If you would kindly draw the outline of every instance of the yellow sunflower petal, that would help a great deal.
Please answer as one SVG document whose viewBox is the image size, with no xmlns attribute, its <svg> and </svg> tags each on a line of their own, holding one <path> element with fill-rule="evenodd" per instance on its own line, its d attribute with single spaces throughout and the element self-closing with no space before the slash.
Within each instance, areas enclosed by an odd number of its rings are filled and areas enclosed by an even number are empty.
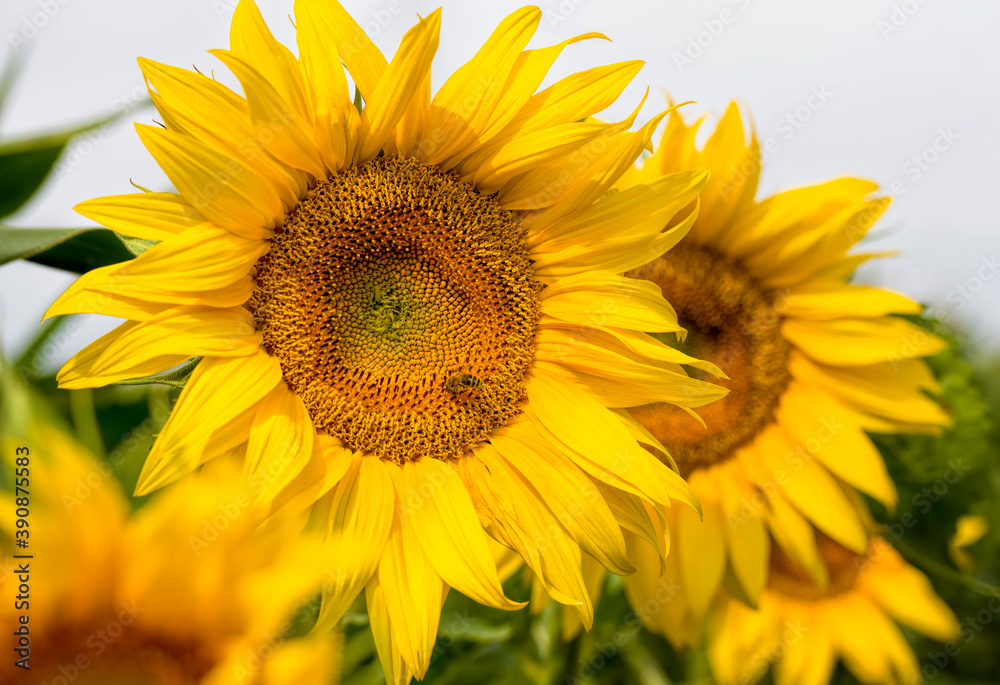
<svg viewBox="0 0 1000 685">
<path fill-rule="evenodd" d="M 743 125 L 742 116 L 736 103 L 731 103 L 698 158 L 698 166 L 703 166 L 710 172 L 710 180 L 702 194 L 702 218 L 698 230 L 698 241 L 707 242 L 724 232 L 731 224 L 734 214 L 751 202 L 755 194 L 760 170 L 760 163 L 756 140 L 747 143 L 747 135 Z"/>
<path fill-rule="evenodd" d="M 870 495 L 892 509 L 897 501 L 896 489 L 881 456 L 854 417 L 835 401 L 823 393 L 793 381 L 785 392 L 776 416 L 781 425 L 786 426 L 794 438 L 836 475 L 857 489 Z"/>
<path fill-rule="evenodd" d="M 766 585 L 770 547 L 770 540 L 762 519 L 757 516 L 735 517 L 725 516 L 720 525 L 729 553 L 730 563 L 736 576 L 747 595 L 754 600 L 758 598 Z"/>
<path fill-rule="evenodd" d="M 782 326 L 782 333 L 810 358 L 820 363 L 841 366 L 862 366 L 888 361 L 904 360 L 935 354 L 946 349 L 947 345 L 944 341 L 914 324 L 899 318 L 888 317 L 877 319 L 861 319 L 849 318 L 820 322 L 797 320 L 787 320 Z"/>
<path fill-rule="evenodd" d="M 366 97 L 366 104 L 361 115 L 359 139 L 355 155 L 355 163 L 362 164 L 376 155 L 386 142 L 392 129 L 398 124 L 413 97 L 419 90 L 429 72 L 431 63 L 438 46 L 440 23 L 440 10 L 435 10 L 406 33 L 395 56 L 371 94 Z"/>
<path fill-rule="evenodd" d="M 314 109 L 316 114 L 315 135 L 328 169 L 333 172 L 341 170 L 353 157 L 354 136 L 360 123 L 359 115 L 351 100 L 344 68 L 335 45 L 331 47 L 329 38 L 333 33 L 326 25 L 331 3 L 322 3 L 311 0 L 296 0 L 294 7 L 297 24 L 296 36 L 298 44 L 301 66 L 307 85 L 311 89 Z"/>
<path fill-rule="evenodd" d="M 396 516 L 378 568 L 378 581 L 381 588 L 394 642 L 408 666 L 419 679 L 428 668 L 435 641 L 440 615 L 440 611 L 447 589 L 415 535 L 404 531 L 402 517 Z M 405 507 L 406 487 L 402 484 L 403 477 L 397 466 L 384 465 L 392 473 L 397 493 L 397 507 Z"/>
<path fill-rule="evenodd" d="M 822 389 L 856 411 L 885 419 L 885 425 L 880 425 L 881 432 L 895 432 L 893 424 L 906 424 L 910 429 L 914 423 L 938 426 L 948 425 L 951 421 L 942 408 L 921 391 L 938 392 L 939 388 L 926 363 L 921 360 L 898 360 L 867 366 L 836 367 L 817 364 L 794 352 L 789 361 L 789 368 L 796 379 Z"/>
<path fill-rule="evenodd" d="M 824 284 L 794 289 L 782 298 L 780 306 L 785 316 L 805 319 L 826 320 L 847 317 L 877 317 L 892 313 L 903 314 L 919 314 L 922 310 L 921 306 L 903 295 L 879 288 L 859 286 L 848 284 Z"/>
<path fill-rule="evenodd" d="M 614 102 L 643 66 L 642 61 L 628 61 L 594 68 L 568 76 L 530 98 L 498 136 L 501 139 L 510 139 L 522 131 L 542 129 L 579 120 L 601 111 Z"/>
<path fill-rule="evenodd" d="M 918 664 L 913 652 L 900 631 L 885 615 L 874 606 L 860 597 L 848 595 L 836 606 L 822 614 L 831 635 L 838 643 L 845 664 L 860 680 L 870 682 L 912 682 L 920 680 Z"/>
<path fill-rule="evenodd" d="M 509 464 L 498 456 L 492 460 L 487 454 L 496 450 L 491 444 L 485 444 L 477 452 L 478 457 L 459 460 L 459 472 L 475 503 L 478 511 L 486 518 L 495 537 L 517 551 L 538 578 L 552 599 L 575 608 L 588 630 L 593 620 L 593 607 L 582 574 L 580 548 L 572 539 L 533 489 L 527 488 Z M 487 468 L 486 461 L 491 461 L 493 468 Z"/>
<path fill-rule="evenodd" d="M 816 544 L 815 530 L 781 493 L 769 498 L 763 513 L 767 517 L 769 530 L 781 548 L 803 568 L 817 585 L 826 586 L 828 582 L 828 572 Z"/>
<path fill-rule="evenodd" d="M 214 434 L 242 414 L 254 408 L 281 380 L 281 370 L 277 362 L 261 350 L 248 357 L 224 358 L 205 358 L 191 375 L 167 422 L 149 454 L 138 479 L 136 496 L 144 495 L 190 473 L 201 464 L 232 445 L 218 439 Z M 232 388 L 236 390 L 227 392 L 220 388 Z"/>
<path fill-rule="evenodd" d="M 660 288 L 651 282 L 628 278 L 609 272 L 592 272 L 564 278 L 544 290 L 539 298 L 541 313 L 565 321 L 583 325 L 606 326 L 650 332 L 676 332 L 684 329 L 678 324 L 676 313 L 663 296 Z"/>
<path fill-rule="evenodd" d="M 300 473 L 312 456 L 315 433 L 311 419 L 301 399 L 283 384 L 279 384 L 258 404 L 247 446 L 244 475 L 253 486 L 255 501 L 270 501 Z"/>
<path fill-rule="evenodd" d="M 431 102 L 426 124 L 427 131 L 440 131 L 434 138 L 434 147 L 424 158 L 425 163 L 438 164 L 474 145 L 490 123 L 499 102 L 504 94 L 503 88 L 517 59 L 534 32 L 541 17 L 541 11 L 536 7 L 524 7 L 508 15 L 499 25 L 472 59 L 454 72 L 439 89 Z"/>
<path fill-rule="evenodd" d="M 536 431 L 528 430 L 531 426 L 525 425 L 520 429 L 509 430 L 491 436 L 491 442 L 499 453 L 524 477 L 526 484 L 545 484 L 537 489 L 542 499 L 582 549 L 608 569 L 619 575 L 627 575 L 635 570 L 627 557 L 624 541 L 618 524 L 601 494 L 588 477 L 565 457 L 548 449 Z"/>
<path fill-rule="evenodd" d="M 123 380 L 157 374 L 179 364 L 192 356 L 233 357 L 251 355 L 261 346 L 261 335 L 256 331 L 252 316 L 244 308 L 222 309 L 202 307 L 169 309 L 144 322 L 127 322 L 99 339 L 70 359 L 57 374 L 60 387 L 69 389 L 101 386 Z"/>
<path fill-rule="evenodd" d="M 783 495 L 817 527 L 831 537 L 852 550 L 861 553 L 867 548 L 868 538 L 858 512 L 833 476 L 802 448 L 798 449 L 780 427 L 773 424 L 757 438 L 756 446 L 758 455 L 772 474 L 772 483 L 777 483 Z"/>
<path fill-rule="evenodd" d="M 873 540 L 875 562 L 861 570 L 860 582 L 873 601 L 882 607 L 898 621 L 937 641 L 944 642 L 958 638 L 959 626 L 954 614 L 945 602 L 938 597 L 926 576 L 904 562 L 885 540 Z"/>
<path fill-rule="evenodd" d="M 377 577 L 373 577 L 366 587 L 366 603 L 373 636 L 378 654 L 380 658 L 385 679 L 388 685 L 409 685 L 416 674 L 403 658 L 394 636 L 389 613 L 386 607 L 384 593 L 378 581 Z"/>
<path fill-rule="evenodd" d="M 431 564 L 445 582 L 480 603 L 503 609 L 516 609 L 525 605 L 507 599 L 503 592 L 493 559 L 470 497 L 454 468 L 442 460 L 425 458 L 405 464 L 402 470 L 405 484 L 403 507 L 403 532 L 418 540 Z"/>
<path fill-rule="evenodd" d="M 277 92 L 281 101 L 310 124 L 312 113 L 305 84 L 296 59 L 292 52 L 273 37 L 253 0 L 239 0 L 233 14 L 230 32 L 231 52 L 264 78 Z"/>
<path fill-rule="evenodd" d="M 338 623 L 362 588 L 373 580 L 393 525 L 395 504 L 395 490 L 388 471 L 377 458 L 355 456 L 351 458 L 347 472 L 326 497 L 330 513 L 326 533 L 326 544 L 332 551 L 337 564 L 330 571 L 324 584 L 321 608 L 315 631 L 328 630 Z"/>
<path fill-rule="evenodd" d="M 95 269 L 81 276 L 45 313 L 45 318 L 56 315 L 92 311 L 144 321 L 175 305 L 205 305 L 217 307 L 239 306 L 249 298 L 253 284 L 248 272 L 255 261 L 268 250 L 266 243 L 238 238 L 220 229 L 198 227 L 155 245 L 136 258 L 125 262 Z M 170 273 L 169 282 L 163 277 Z"/>
<path fill-rule="evenodd" d="M 806 629 L 789 642 L 785 655 L 775 664 L 774 675 L 776 685 L 826 685 L 830 682 L 836 662 L 836 656 L 833 646 L 824 626 L 813 620 Z M 792 623 L 797 627 L 801 625 L 801 621 Z"/>
<path fill-rule="evenodd" d="M 222 50 L 209 51 L 226 65 L 239 80 L 245 92 L 257 139 L 263 141 L 267 150 L 279 160 L 290 167 L 302 170 L 317 178 L 324 178 L 326 169 L 313 136 L 312 124 L 297 107 L 291 107 L 286 99 L 287 95 L 255 69 L 249 62 L 233 52 Z"/>
<path fill-rule="evenodd" d="M 122 235 L 148 240 L 161 241 L 176 235 L 190 227 L 203 223 L 207 220 L 176 193 L 134 193 L 125 195 L 111 196 L 86 201 L 74 206 L 75 211 Z"/>
<path fill-rule="evenodd" d="M 143 143 L 187 202 L 213 222 L 238 236 L 253 239 L 267 239 L 283 218 L 284 209 L 273 187 L 242 164 L 187 136 L 156 127 L 136 124 L 136 128 Z"/>
<path fill-rule="evenodd" d="M 680 507 L 671 512 L 676 524 L 676 545 L 687 599 L 696 615 L 704 614 L 721 582 L 725 569 L 726 559 L 722 526 L 728 525 L 716 505 L 703 501 L 703 518 L 689 508 Z"/>
<path fill-rule="evenodd" d="M 526 413 L 543 435 L 551 434 L 555 440 L 554 445 L 572 458 L 574 462 L 591 476 L 658 504 L 669 505 L 672 499 L 677 499 L 700 511 L 700 506 L 690 489 L 680 476 L 639 446 L 628 432 L 607 408 L 589 397 L 573 392 L 567 387 L 541 375 L 535 375 L 529 382 L 529 403 L 526 407 Z"/>
<path fill-rule="evenodd" d="M 370 100 L 376 89 L 388 66 L 388 62 L 365 32 L 337 0 L 296 0 L 296 15 L 300 9 L 306 13 L 310 20 L 316 23 L 316 30 L 320 35 L 328 36 L 330 42 L 340 56 L 365 100 Z"/>
<path fill-rule="evenodd" d="M 222 84 L 205 75 L 139 58 L 139 65 L 151 89 L 151 96 L 168 129 L 187 135 L 237 161 L 272 184 L 286 209 L 290 209 L 308 187 L 309 176 L 280 162 L 269 155 L 265 142 L 274 134 L 271 130 L 259 136 L 254 128 L 249 107 L 245 100 Z"/>
</svg>

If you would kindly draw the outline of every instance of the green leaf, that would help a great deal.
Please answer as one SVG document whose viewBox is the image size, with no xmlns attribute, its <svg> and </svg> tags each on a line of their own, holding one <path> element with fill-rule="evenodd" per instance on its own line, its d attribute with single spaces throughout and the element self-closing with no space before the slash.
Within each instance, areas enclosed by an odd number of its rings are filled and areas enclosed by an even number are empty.
<svg viewBox="0 0 1000 685">
<path fill-rule="evenodd" d="M 196 356 L 175 369 L 164 373 L 135 379 L 131 379 L 117 382 L 113 385 L 129 385 L 162 384 L 177 388 L 183 388 L 191 374 L 203 358 L 200 356 Z"/>
<path fill-rule="evenodd" d="M 0 143 L 0 184 L 5 189 L 0 196 L 0 218 L 11 215 L 24 206 L 45 180 L 66 146 L 73 137 L 108 125 L 120 118 L 120 113 L 87 124 L 62 131 L 35 137 Z"/>
<path fill-rule="evenodd" d="M 40 264 L 78 273 L 82 273 L 98 267 L 131 259 L 133 255 L 115 236 L 112 231 L 101 228 L 78 228 L 66 229 L 44 228 L 19 228 L 0 226 L 0 265 L 19 259 L 28 259 Z"/>
</svg>

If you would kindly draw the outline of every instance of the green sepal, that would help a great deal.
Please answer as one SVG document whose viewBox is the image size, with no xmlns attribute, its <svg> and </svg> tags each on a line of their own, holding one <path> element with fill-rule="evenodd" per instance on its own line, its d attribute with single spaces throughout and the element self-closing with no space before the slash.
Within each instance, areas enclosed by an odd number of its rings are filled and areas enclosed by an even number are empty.
<svg viewBox="0 0 1000 685">
<path fill-rule="evenodd" d="M 137 238 L 115 233 L 115 235 L 132 255 L 139 256 L 159 242 L 159 241 L 150 240 Z"/>
<path fill-rule="evenodd" d="M 161 384 L 170 386 L 176 388 L 183 388 L 186 384 L 191 374 L 203 358 L 200 355 L 192 358 L 177 368 L 173 370 L 160 374 L 139 378 L 120 381 L 113 385 L 134 385 Z"/>
</svg>

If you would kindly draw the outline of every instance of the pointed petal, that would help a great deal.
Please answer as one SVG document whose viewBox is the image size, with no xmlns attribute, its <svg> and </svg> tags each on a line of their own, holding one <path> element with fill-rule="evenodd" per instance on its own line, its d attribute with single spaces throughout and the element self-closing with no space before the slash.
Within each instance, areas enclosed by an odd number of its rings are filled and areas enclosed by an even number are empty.
<svg viewBox="0 0 1000 685">
<path fill-rule="evenodd" d="M 281 380 L 281 370 L 278 362 L 262 351 L 248 357 L 224 358 L 206 358 L 198 365 L 181 394 L 167 422 L 149 454 L 140 474 L 136 488 L 136 496 L 144 495 L 190 473 L 200 465 L 233 445 L 217 439 L 214 434 L 242 414 L 254 408 Z M 243 439 L 249 438 L 249 430 Z"/>
<path fill-rule="evenodd" d="M 274 227 L 282 222 L 284 210 L 281 202 L 273 187 L 238 161 L 230 158 L 190 137 L 156 127 L 137 124 L 136 128 L 143 143 L 187 202 L 213 222 L 238 236 L 251 239 L 262 239 L 271 237 Z"/>
<path fill-rule="evenodd" d="M 426 78 L 438 46 L 440 23 L 440 10 L 435 10 L 405 34 L 398 50 L 373 91 L 366 99 L 366 105 L 362 112 L 360 134 L 354 161 L 358 164 L 362 164 L 374 157 L 384 145 Z"/>
<path fill-rule="evenodd" d="M 176 193 L 143 193 L 145 192 L 91 199 L 76 205 L 75 211 L 122 235 L 148 240 L 161 241 L 199 224 L 205 223 L 206 219 Z"/>
<path fill-rule="evenodd" d="M 253 354 L 261 345 L 261 334 L 256 331 L 253 318 L 245 308 L 220 309 L 205 307 L 188 307 L 168 310 L 144 322 L 128 322 L 102 337 L 77 354 L 64 365 L 57 377 L 60 387 L 69 389 L 101 386 L 123 380 L 157 374 L 181 363 L 192 356 L 236 357 Z"/>
<path fill-rule="evenodd" d="M 418 540 L 431 564 L 446 583 L 480 603 L 503 609 L 516 609 L 525 605 L 507 599 L 503 592 L 494 562 L 472 501 L 456 471 L 450 464 L 438 459 L 423 458 L 405 464 L 403 468 L 405 495 L 403 502 L 403 532 Z"/>
<path fill-rule="evenodd" d="M 338 566 L 331 569 L 323 588 L 323 598 L 316 630 L 325 630 L 336 625 L 363 587 L 373 580 L 392 528 L 395 504 L 395 492 L 388 469 L 377 458 L 355 455 L 347 471 L 333 489 L 317 506 L 329 508 L 326 545 L 333 551 Z"/>
<path fill-rule="evenodd" d="M 301 472 L 313 454 L 315 430 L 302 400 L 283 383 L 279 383 L 258 405 L 249 437 L 245 462 L 244 477 L 254 485 L 254 501 L 270 501 Z"/>
</svg>

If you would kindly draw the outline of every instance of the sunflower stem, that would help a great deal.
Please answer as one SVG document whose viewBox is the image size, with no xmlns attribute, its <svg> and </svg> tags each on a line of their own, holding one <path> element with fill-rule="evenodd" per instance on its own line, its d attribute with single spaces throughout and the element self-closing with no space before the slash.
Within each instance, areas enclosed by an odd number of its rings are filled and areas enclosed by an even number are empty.
<svg viewBox="0 0 1000 685">
<path fill-rule="evenodd" d="M 942 579 L 960 584 L 977 593 L 985 596 L 1000 597 L 1000 587 L 989 584 L 967 575 L 923 554 L 907 544 L 897 540 L 894 545 L 908 559 L 928 572 Z"/>
<path fill-rule="evenodd" d="M 102 459 L 106 456 L 104 442 L 102 437 L 93 399 L 93 391 L 89 389 L 69 391 L 69 404 L 74 427 L 81 442 L 95 454 Z"/>
</svg>

